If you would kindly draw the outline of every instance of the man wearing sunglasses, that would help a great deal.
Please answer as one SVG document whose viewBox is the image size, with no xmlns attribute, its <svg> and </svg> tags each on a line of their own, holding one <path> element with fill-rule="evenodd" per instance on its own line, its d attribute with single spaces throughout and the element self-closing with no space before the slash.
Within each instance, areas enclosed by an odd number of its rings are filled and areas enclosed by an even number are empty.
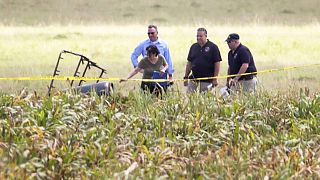
<svg viewBox="0 0 320 180">
<path fill-rule="evenodd" d="M 240 38 L 238 34 L 234 33 L 232 33 L 227 37 L 226 41 L 230 50 L 228 54 L 228 75 L 238 75 L 234 77 L 227 78 L 227 87 L 228 87 L 232 90 L 248 92 L 254 92 L 256 89 L 257 80 L 256 75 L 257 70 L 255 64 L 253 57 L 249 49 L 245 46 L 241 44 L 239 40 Z M 240 74 L 248 73 L 248 75 L 240 75 Z"/>
<path fill-rule="evenodd" d="M 169 75 L 169 80 L 172 80 L 172 75 L 174 71 L 170 53 L 169 48 L 166 42 L 158 38 L 158 33 L 157 26 L 153 25 L 149 25 L 147 34 L 149 38 L 141 42 L 134 50 L 131 56 L 131 60 L 134 67 L 135 69 L 138 65 L 138 57 L 141 55 L 146 58 L 147 54 L 146 48 L 151 45 L 155 45 L 158 49 L 161 55 L 164 56 L 166 61 L 168 65 L 168 69 L 167 71 Z"/>
</svg>

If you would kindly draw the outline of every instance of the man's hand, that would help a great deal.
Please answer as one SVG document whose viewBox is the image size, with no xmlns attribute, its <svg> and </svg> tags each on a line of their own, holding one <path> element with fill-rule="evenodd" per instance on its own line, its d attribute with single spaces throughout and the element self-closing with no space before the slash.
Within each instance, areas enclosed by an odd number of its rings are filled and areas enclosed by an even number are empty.
<svg viewBox="0 0 320 180">
<path fill-rule="evenodd" d="M 232 79 L 229 81 L 229 87 L 234 86 L 236 86 L 238 83 L 238 78 L 237 77 Z"/>
<path fill-rule="evenodd" d="M 184 77 L 184 86 L 188 86 L 188 78 L 186 77 Z"/>
<path fill-rule="evenodd" d="M 218 82 L 217 79 L 213 79 L 212 82 L 212 86 L 214 87 L 218 86 Z"/>
</svg>

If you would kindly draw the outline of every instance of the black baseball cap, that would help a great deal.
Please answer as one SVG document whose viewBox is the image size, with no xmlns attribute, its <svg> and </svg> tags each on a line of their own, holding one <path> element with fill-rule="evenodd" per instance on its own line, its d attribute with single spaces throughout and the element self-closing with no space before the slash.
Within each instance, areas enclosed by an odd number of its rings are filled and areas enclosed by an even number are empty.
<svg viewBox="0 0 320 180">
<path fill-rule="evenodd" d="M 240 38 L 238 34 L 236 33 L 232 33 L 231 35 L 230 33 L 225 41 L 235 40 L 239 40 Z"/>
</svg>

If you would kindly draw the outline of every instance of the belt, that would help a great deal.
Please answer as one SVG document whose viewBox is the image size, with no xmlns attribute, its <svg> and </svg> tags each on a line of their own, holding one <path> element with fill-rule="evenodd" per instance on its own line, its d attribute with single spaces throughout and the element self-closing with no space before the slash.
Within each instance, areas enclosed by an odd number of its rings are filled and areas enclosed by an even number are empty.
<svg viewBox="0 0 320 180">
<path fill-rule="evenodd" d="M 247 75 L 245 76 L 244 76 L 240 79 L 243 80 L 251 80 L 257 76 L 255 75 Z"/>
</svg>

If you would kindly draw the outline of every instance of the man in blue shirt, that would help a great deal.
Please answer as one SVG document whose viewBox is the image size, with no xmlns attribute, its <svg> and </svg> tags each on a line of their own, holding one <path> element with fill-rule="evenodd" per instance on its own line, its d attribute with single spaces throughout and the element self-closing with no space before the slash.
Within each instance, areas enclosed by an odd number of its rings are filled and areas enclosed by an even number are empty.
<svg viewBox="0 0 320 180">
<path fill-rule="evenodd" d="M 141 54 L 144 58 L 145 57 L 147 56 L 147 52 L 146 49 L 149 45 L 153 45 L 157 46 L 158 50 L 159 50 L 160 54 L 164 56 L 166 61 L 168 65 L 168 69 L 169 79 L 172 80 L 172 75 L 174 71 L 173 66 L 173 65 L 170 54 L 169 48 L 166 42 L 158 38 L 158 33 L 157 26 L 153 25 L 149 25 L 148 28 L 148 35 L 149 39 L 147 39 L 141 42 L 134 50 L 131 56 L 131 60 L 134 67 L 134 68 L 138 66 L 138 58 Z"/>
</svg>

